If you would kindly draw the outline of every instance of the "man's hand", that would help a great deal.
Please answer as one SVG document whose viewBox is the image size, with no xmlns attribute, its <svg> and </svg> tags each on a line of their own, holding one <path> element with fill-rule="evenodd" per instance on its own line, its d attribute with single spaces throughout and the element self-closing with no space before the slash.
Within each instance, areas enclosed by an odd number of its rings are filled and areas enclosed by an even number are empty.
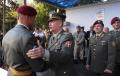
<svg viewBox="0 0 120 76">
<path fill-rule="evenodd" d="M 104 72 L 106 73 L 110 73 L 111 75 L 112 71 L 108 69 L 105 69 Z"/>
<path fill-rule="evenodd" d="M 86 67 L 87 70 L 90 70 L 90 65 L 87 64 Z"/>
<path fill-rule="evenodd" d="M 79 45 L 80 45 L 79 41 L 76 41 L 76 44 Z"/>
<path fill-rule="evenodd" d="M 40 46 L 36 48 L 34 48 L 32 49 L 27 52 L 27 56 L 32 59 L 42 58 L 44 55 L 44 49 Z"/>
</svg>

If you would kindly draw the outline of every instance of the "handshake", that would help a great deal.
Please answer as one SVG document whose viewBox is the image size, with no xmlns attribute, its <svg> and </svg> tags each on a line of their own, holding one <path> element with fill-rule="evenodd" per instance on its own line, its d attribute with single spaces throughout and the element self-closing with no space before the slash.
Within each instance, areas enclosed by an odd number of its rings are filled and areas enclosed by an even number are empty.
<svg viewBox="0 0 120 76">
<path fill-rule="evenodd" d="M 32 49 L 28 50 L 28 52 L 26 53 L 28 57 L 32 59 L 43 58 L 43 57 L 45 53 L 45 49 L 42 49 L 44 48 L 40 45 L 39 47 L 35 47 Z"/>
</svg>

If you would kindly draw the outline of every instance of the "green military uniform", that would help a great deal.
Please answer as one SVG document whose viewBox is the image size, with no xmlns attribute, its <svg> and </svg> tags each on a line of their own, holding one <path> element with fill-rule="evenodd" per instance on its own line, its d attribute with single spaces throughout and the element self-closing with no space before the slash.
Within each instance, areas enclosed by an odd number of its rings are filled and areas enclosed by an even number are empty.
<svg viewBox="0 0 120 76">
<path fill-rule="evenodd" d="M 63 30 L 60 32 L 54 37 L 54 35 L 52 35 L 49 41 L 48 48 L 48 49 L 50 53 L 49 63 L 51 72 L 51 74 L 47 74 L 47 75 L 54 76 L 75 76 L 73 65 L 72 61 L 73 55 L 74 46 L 74 42 L 72 34 L 64 32 L 63 31 Z"/>
<path fill-rule="evenodd" d="M 18 18 L 18 22 L 16 26 L 7 32 L 3 38 L 2 43 L 3 52 L 5 61 L 9 68 L 8 71 L 8 76 L 36 76 L 36 72 L 44 71 L 43 70 L 44 66 L 44 62 L 41 58 L 33 59 L 29 58 L 26 53 L 30 50 L 34 48 L 35 47 L 37 47 L 37 41 L 35 37 L 31 31 L 32 27 L 33 27 L 32 25 L 34 20 L 37 13 L 35 9 L 33 7 L 24 5 L 19 7 L 16 10 L 17 14 L 19 15 Z M 24 17 L 24 22 L 23 20 Z M 33 21 L 31 21 L 32 19 Z"/>
<path fill-rule="evenodd" d="M 114 30 L 110 31 L 110 33 L 111 35 L 115 41 L 116 45 L 116 52 L 115 65 L 115 75 L 113 76 L 118 76 L 120 75 L 119 71 L 120 73 L 120 30 L 116 31 L 118 30 Z M 119 75 L 118 74 L 119 72 Z M 116 74 L 117 74 L 118 75 L 116 75 Z"/>
<path fill-rule="evenodd" d="M 98 37 L 95 35 L 90 38 L 90 45 L 89 43 L 90 48 L 88 49 L 90 49 L 87 61 L 88 62 L 86 63 L 91 65 L 91 70 L 94 72 L 99 73 L 103 73 L 105 69 L 113 70 L 114 65 L 115 51 L 114 46 L 114 42 L 111 38 L 109 34 L 101 33 L 99 37 Z"/>
<path fill-rule="evenodd" d="M 50 14 L 49 23 L 50 30 L 52 30 L 53 35 L 50 37 L 48 45 L 48 49 L 47 50 L 45 50 L 49 52 L 49 56 L 47 58 L 47 54 L 45 57 L 47 61 L 48 59 L 49 70 L 46 71 L 46 74 L 42 75 L 43 76 L 76 76 L 75 73 L 73 66 L 73 62 L 72 61 L 73 57 L 74 45 L 74 41 L 73 37 L 71 33 L 64 32 L 62 28 L 63 24 L 63 23 L 65 20 L 66 16 L 64 14 L 56 13 L 55 12 Z M 60 28 L 53 28 L 55 27 L 59 26 L 58 27 Z M 46 55 L 46 52 L 45 53 Z"/>
<path fill-rule="evenodd" d="M 84 43 L 83 43 L 85 39 L 85 34 L 82 32 L 77 33 L 79 32 L 75 32 L 73 35 L 75 44 L 74 49 L 74 60 L 78 60 L 78 55 L 80 59 L 81 60 L 83 60 L 84 48 Z M 78 43 L 79 43 L 79 44 L 78 45 Z M 78 53 L 79 53 L 80 54 L 78 54 Z"/>
<path fill-rule="evenodd" d="M 116 43 L 116 51 L 117 49 L 116 53 L 117 51 L 116 56 L 116 63 L 120 63 L 120 31 L 118 31 L 112 30 L 114 31 L 110 31 L 110 33 L 115 41 Z"/>
<path fill-rule="evenodd" d="M 15 75 L 13 74 L 13 72 L 18 74 L 20 74 L 19 72 L 30 71 L 28 72 L 32 72 L 27 76 L 36 76 L 35 74 L 36 70 L 37 72 L 39 71 L 43 71 L 44 65 L 44 61 L 41 59 L 40 58 L 36 59 L 30 59 L 26 54 L 28 51 L 29 50 L 33 48 L 35 47 L 33 46 L 37 46 L 37 42 L 35 37 L 34 36 L 31 31 L 22 25 L 16 25 L 15 27 L 8 32 L 7 33 L 4 37 L 2 43 L 2 45 L 4 53 L 4 57 L 8 66 L 10 67 L 8 68 L 12 68 L 13 71 L 12 73 L 10 69 L 9 72 L 9 76 L 17 76 Z M 23 76 L 25 76 L 27 75 L 23 75 L 23 72 L 22 75 Z M 16 71 L 20 71 L 18 72 Z M 18 76 L 20 75 L 16 75 Z"/>
</svg>

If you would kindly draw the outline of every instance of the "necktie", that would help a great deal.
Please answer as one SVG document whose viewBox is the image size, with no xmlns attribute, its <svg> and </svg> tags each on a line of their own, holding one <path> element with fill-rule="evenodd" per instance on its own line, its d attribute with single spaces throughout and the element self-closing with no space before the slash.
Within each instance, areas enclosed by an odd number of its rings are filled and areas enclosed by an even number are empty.
<svg viewBox="0 0 120 76">
<path fill-rule="evenodd" d="M 52 37 L 51 43 L 54 43 L 55 41 L 55 37 Z"/>
<path fill-rule="evenodd" d="M 96 36 L 97 41 L 99 38 L 99 36 Z"/>
</svg>

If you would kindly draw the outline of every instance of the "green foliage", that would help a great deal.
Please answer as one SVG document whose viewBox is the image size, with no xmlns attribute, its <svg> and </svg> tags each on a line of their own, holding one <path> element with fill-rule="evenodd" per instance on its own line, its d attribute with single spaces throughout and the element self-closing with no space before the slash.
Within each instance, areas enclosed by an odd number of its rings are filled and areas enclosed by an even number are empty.
<svg viewBox="0 0 120 76">
<path fill-rule="evenodd" d="M 2 28 L 2 20 L 3 14 L 2 9 L 3 11 L 2 6 L 2 1 L 0 0 L 0 31 Z"/>
<path fill-rule="evenodd" d="M 50 11 L 56 10 L 56 8 L 51 6 L 51 5 L 46 4 L 44 3 L 40 3 L 40 0 L 34 0 L 34 3 L 33 4 L 36 9 L 37 9 L 37 14 L 38 12 L 36 19 L 35 26 L 38 26 L 44 28 L 48 28 L 48 16 Z M 13 2 L 13 1 L 9 4 L 11 4 L 11 7 L 8 7 L 6 6 L 5 18 L 7 19 L 5 19 L 6 25 L 7 30 L 9 27 L 9 29 L 14 26 L 16 22 L 16 18 L 17 14 L 16 15 L 15 9 L 17 8 L 18 4 L 23 4 L 23 1 L 25 0 L 15 0 L 18 2 Z M 80 5 L 88 4 L 95 3 L 100 1 L 102 0 L 81 0 Z M 0 0 L 0 29 L 2 26 L 1 27 L 3 20 L 2 22 L 3 12 L 2 9 L 3 11 L 2 2 L 3 0 Z"/>
<path fill-rule="evenodd" d="M 34 2 L 33 4 L 35 5 L 33 5 L 36 9 L 38 14 L 37 15 L 35 25 L 43 28 L 49 28 L 47 27 L 48 23 L 47 20 L 48 22 L 48 14 L 51 10 L 55 10 L 55 8 L 51 6 L 38 2 Z M 9 4 L 11 4 L 11 7 L 7 7 L 6 5 L 5 16 L 5 27 L 6 25 L 5 29 L 8 30 L 12 28 L 14 25 L 15 27 L 16 22 L 16 18 L 17 14 L 15 10 L 16 10 L 16 8 L 20 5 L 18 4 L 22 4 L 21 0 L 20 1 L 14 2 L 13 1 Z M 1 0 L 0 3 L 0 25 L 2 25 L 2 21 L 3 13 L 1 10 L 3 9 Z M 1 29 L 3 27 L 1 26 L 0 26 Z"/>
<path fill-rule="evenodd" d="M 18 4 L 12 1 L 10 4 L 11 4 L 11 7 L 6 6 L 5 11 L 5 27 L 6 31 L 7 31 L 13 27 L 15 26 L 16 22 L 16 15 L 17 17 L 16 11 L 15 11 L 18 6 Z"/>
<path fill-rule="evenodd" d="M 51 10 L 55 10 L 55 8 L 54 7 L 38 2 L 40 3 L 35 2 L 35 5 L 34 5 L 37 11 L 37 15 L 35 25 L 40 27 L 43 28 L 48 28 L 48 17 L 49 13 Z"/>
</svg>

